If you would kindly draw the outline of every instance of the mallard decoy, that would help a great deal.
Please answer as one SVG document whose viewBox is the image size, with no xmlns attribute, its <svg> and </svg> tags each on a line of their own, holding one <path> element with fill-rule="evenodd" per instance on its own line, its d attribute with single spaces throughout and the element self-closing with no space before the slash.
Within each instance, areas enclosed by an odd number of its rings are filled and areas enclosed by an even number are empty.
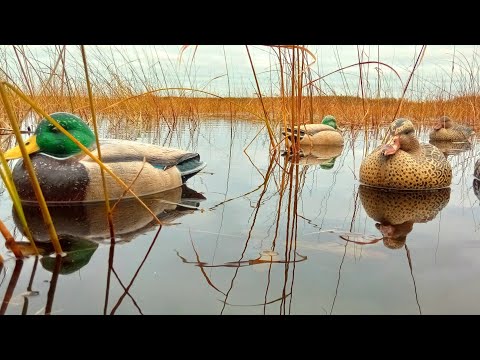
<svg viewBox="0 0 480 360">
<path fill-rule="evenodd" d="M 445 141 L 466 142 L 470 142 L 472 137 L 475 133 L 472 128 L 464 125 L 458 124 L 446 116 L 443 116 L 438 119 L 436 124 L 434 125 L 434 129 L 429 135 L 430 140 L 437 141 Z"/>
<path fill-rule="evenodd" d="M 396 189 L 409 189 L 413 190 L 442 188 L 450 186 L 452 177 L 452 169 L 444 154 L 436 147 L 430 144 L 420 144 L 415 134 L 415 129 L 411 121 L 406 119 L 396 119 L 391 124 L 389 130 L 392 138 L 390 142 L 377 148 L 363 159 L 360 168 L 360 183 L 367 185 L 377 187 Z"/>
<path fill-rule="evenodd" d="M 38 125 L 34 135 L 25 142 L 46 202 L 73 202 L 104 201 L 102 181 L 99 166 L 74 143 L 47 120 L 43 119 Z M 103 163 L 128 185 L 135 181 L 131 188 L 137 196 L 141 196 L 170 190 L 178 187 L 205 167 L 206 163 L 201 161 L 198 153 L 132 141 L 107 139 L 100 142 Z M 82 119 L 70 113 L 59 112 L 50 115 L 79 141 L 97 156 L 95 137 L 94 133 Z M 18 161 L 13 170 L 13 180 L 22 201 L 37 201 L 22 159 Z M 109 199 L 119 199 L 125 191 L 110 175 L 105 174 Z M 8 161 L 22 156 L 18 146 L 5 152 L 5 156 Z M 129 192 L 124 197 L 132 197 Z"/>
<path fill-rule="evenodd" d="M 287 132 L 281 132 L 286 138 L 287 142 L 295 141 L 298 132 L 299 142 L 300 145 L 327 145 L 342 146 L 344 142 L 341 132 L 337 127 L 336 119 L 331 115 L 326 115 L 320 124 L 303 124 L 298 127 L 291 128 L 287 126 Z"/>
</svg>

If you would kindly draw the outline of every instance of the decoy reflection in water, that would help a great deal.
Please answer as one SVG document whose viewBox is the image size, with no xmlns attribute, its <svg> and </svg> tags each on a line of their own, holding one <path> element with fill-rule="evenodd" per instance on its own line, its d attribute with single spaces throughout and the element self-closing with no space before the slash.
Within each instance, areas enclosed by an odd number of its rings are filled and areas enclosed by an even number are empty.
<svg viewBox="0 0 480 360">
<path fill-rule="evenodd" d="M 477 159 L 474 166 L 474 174 L 473 187 L 474 193 L 479 200 L 480 200 L 480 159 Z"/>
<path fill-rule="evenodd" d="M 434 130 L 430 132 L 429 136 L 430 140 L 437 141 L 444 141 L 467 142 L 471 142 L 472 137 L 475 133 L 471 127 L 455 123 L 451 118 L 444 116 L 439 118 L 434 126 Z"/>
<path fill-rule="evenodd" d="M 383 235 L 382 239 L 385 246 L 392 249 L 402 248 L 405 243 L 407 235 L 412 231 L 414 223 L 424 223 L 433 220 L 444 207 L 448 204 L 450 197 L 450 188 L 421 191 L 400 191 L 380 189 L 359 185 L 359 194 L 361 202 L 368 216 L 377 222 L 376 227 Z"/>
<path fill-rule="evenodd" d="M 476 178 L 474 178 L 473 183 L 473 188 L 475 196 L 480 200 L 480 180 Z"/>
<path fill-rule="evenodd" d="M 48 205 L 51 217 L 59 238 L 101 240 L 110 238 L 109 226 L 106 217 L 105 203 L 99 202 L 97 203 L 79 203 L 66 205 Z M 184 185 L 177 188 L 157 194 L 140 198 L 163 223 L 172 223 L 180 217 L 193 212 L 206 197 Z M 115 234 L 117 242 L 126 242 L 131 240 L 157 224 L 153 219 L 151 214 L 135 199 L 121 199 L 115 207 L 112 214 Z M 50 237 L 45 228 L 39 205 L 30 203 L 23 206 L 26 219 L 33 237 L 38 242 L 50 242 Z M 12 206 L 13 217 L 16 225 L 21 229 L 21 224 L 15 211 Z M 110 205 L 113 206 L 113 200 Z"/>
<path fill-rule="evenodd" d="M 474 165 L 474 176 L 476 179 L 480 179 L 480 159 L 477 159 Z"/>
<path fill-rule="evenodd" d="M 60 275 L 68 275 L 77 271 L 88 264 L 93 254 L 97 249 L 99 245 L 97 242 L 91 240 L 79 238 L 74 238 L 68 235 L 62 235 L 60 238 L 62 249 L 66 255 L 62 257 L 61 263 L 61 267 L 58 272 Z M 36 242 L 37 248 L 41 256 L 40 262 L 43 268 L 48 271 L 53 273 L 56 265 L 55 250 L 51 242 Z M 19 242 L 18 245 L 21 249 L 23 254 L 26 255 L 33 254 L 33 250 L 29 242 Z"/>
<path fill-rule="evenodd" d="M 335 163 L 336 158 L 341 155 L 343 150 L 343 146 L 300 146 L 300 150 L 298 156 L 290 153 L 286 149 L 282 154 L 282 156 L 288 156 L 288 160 L 293 163 L 301 165 L 319 165 L 323 169 L 327 170 L 332 169 Z"/>
<path fill-rule="evenodd" d="M 429 143 L 437 147 L 445 156 L 446 157 L 453 155 L 457 155 L 464 152 L 469 150 L 472 148 L 472 144 L 469 142 L 464 142 L 442 141 L 438 141 L 430 140 Z"/>
<path fill-rule="evenodd" d="M 87 264 L 101 241 L 110 237 L 109 229 L 105 214 L 106 214 L 105 203 L 77 203 L 66 205 L 50 205 L 49 210 L 63 250 L 67 254 L 62 259 L 62 266 L 59 273 L 65 275 L 73 273 Z M 183 185 L 184 186 L 158 194 L 142 197 L 142 200 L 157 216 L 163 223 L 172 223 L 184 215 L 193 213 L 205 199 L 203 195 Z M 152 218 L 151 214 L 135 199 L 122 199 L 115 207 L 113 211 L 113 222 L 117 243 L 127 242 L 144 233 L 157 224 Z M 23 205 L 26 220 L 42 257 L 40 261 L 43 267 L 47 270 L 53 272 L 56 261 L 55 257 L 49 257 L 55 252 L 48 233 L 43 222 L 39 206 L 32 203 Z M 18 243 L 25 255 L 33 253 L 29 243 L 22 242 Z M 24 230 L 14 208 L 12 208 L 13 219 L 17 227 Z"/>
<path fill-rule="evenodd" d="M 411 121 L 406 119 L 397 119 L 391 123 L 389 129 L 390 141 L 386 144 L 378 147 L 363 159 L 360 168 L 360 182 L 365 185 L 390 189 L 414 190 L 435 189 L 449 187 L 452 179 L 452 169 L 444 154 L 436 147 L 430 144 L 420 144 L 415 134 L 415 128 Z"/>
<path fill-rule="evenodd" d="M 98 164 L 87 155 L 72 141 L 47 120 L 43 119 L 38 125 L 34 135 L 25 142 L 28 151 L 46 202 L 73 202 L 104 201 L 104 197 L 101 174 Z M 107 139 L 100 141 L 101 147 L 102 162 L 128 185 L 133 184 L 131 188 L 139 197 L 173 189 L 179 187 L 186 181 L 204 168 L 206 164 L 201 161 L 198 153 L 132 141 Z M 97 157 L 95 135 L 82 119 L 72 114 L 62 112 L 49 115 L 55 120 Z M 13 170 L 13 180 L 22 201 L 37 201 L 22 159 L 17 162 Z M 126 190 L 106 173 L 105 177 L 110 199 L 119 199 Z M 8 161 L 22 156 L 18 146 L 5 152 L 5 156 Z M 133 197 L 128 192 L 125 197 Z"/>
<path fill-rule="evenodd" d="M 344 142 L 342 134 L 340 130 L 337 126 L 336 119 L 331 115 L 326 115 L 320 124 L 313 123 L 304 124 L 293 128 L 287 127 L 287 131 L 282 133 L 285 137 L 287 145 L 291 142 L 295 141 L 298 136 L 299 141 L 299 145 L 308 146 L 326 145 L 329 146 L 342 146 Z"/>
</svg>

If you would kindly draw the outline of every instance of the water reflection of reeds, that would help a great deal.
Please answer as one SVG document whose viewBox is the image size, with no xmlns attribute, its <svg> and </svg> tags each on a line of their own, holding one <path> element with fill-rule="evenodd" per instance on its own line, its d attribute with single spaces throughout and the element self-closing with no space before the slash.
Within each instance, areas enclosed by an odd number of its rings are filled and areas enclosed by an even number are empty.
<svg viewBox="0 0 480 360">
<path fill-rule="evenodd" d="M 219 313 L 224 314 L 230 307 L 245 306 L 262 306 L 264 314 L 268 312 L 267 308 L 279 302 L 279 314 L 290 314 L 294 292 L 295 274 L 296 266 L 309 259 L 297 248 L 298 232 L 298 222 L 305 218 L 301 209 L 301 203 L 306 179 L 318 174 L 320 180 L 322 172 L 328 173 L 333 172 L 333 181 L 331 187 L 335 186 L 335 175 L 343 165 L 344 157 L 339 162 L 333 161 L 342 154 L 343 148 L 324 148 L 322 149 L 305 149 L 303 156 L 308 152 L 307 156 L 314 154 L 314 158 L 307 162 L 302 162 L 302 156 L 274 151 L 270 153 L 268 168 L 263 171 L 259 168 L 255 168 L 262 176 L 263 182 L 247 193 L 229 198 L 225 196 L 224 200 L 211 207 L 211 211 L 219 211 L 233 201 L 238 201 L 246 196 L 255 198 L 251 203 L 252 212 L 250 216 L 250 224 L 242 250 L 237 258 L 222 263 L 214 262 L 207 262 L 201 257 L 192 239 L 192 248 L 196 260 L 190 259 L 185 254 L 177 253 L 184 264 L 193 264 L 199 267 L 204 279 L 217 293 L 222 295 L 223 306 Z M 267 267 L 263 299 L 263 303 L 240 304 L 230 300 L 231 294 L 236 285 L 239 272 L 246 267 L 256 267 L 261 265 Z M 215 282 L 207 272 L 207 269 L 215 270 L 228 269 L 235 268 L 229 284 L 224 288 Z M 256 242 L 260 244 L 259 254 L 255 257 L 247 257 L 252 248 L 252 237 L 257 226 L 268 228 L 268 236 Z M 263 224 L 257 225 L 258 218 L 263 218 Z M 273 271 L 279 266 L 283 268 L 279 273 Z M 271 277 L 275 274 L 282 274 L 280 279 Z M 325 202 L 332 191 L 327 191 Z M 251 159 L 252 166 L 256 167 L 255 162 Z M 326 202 L 323 206 L 326 214 Z"/>
<path fill-rule="evenodd" d="M 346 131 L 344 148 L 330 169 L 313 163 L 303 164 L 293 161 L 278 152 L 268 152 L 268 138 L 261 136 L 246 150 L 252 161 L 238 162 L 242 147 L 248 145 L 249 134 L 241 134 L 249 128 L 241 122 L 230 127 L 224 123 L 228 131 L 222 133 L 221 139 L 215 137 L 216 128 L 201 131 L 202 142 L 208 139 L 218 152 L 214 155 L 225 160 L 220 168 L 211 169 L 216 179 L 221 178 L 220 186 L 213 186 L 213 181 L 198 180 L 195 184 L 215 196 L 204 211 L 210 220 L 215 216 L 214 228 L 179 227 L 190 239 L 187 247 L 182 248 L 172 255 L 179 264 L 198 274 L 201 280 L 189 279 L 177 285 L 195 287 L 199 281 L 214 293 L 201 293 L 214 301 L 219 300 L 219 308 L 207 311 L 225 314 L 232 313 L 265 313 L 286 314 L 303 312 L 294 306 L 308 298 L 305 287 L 305 269 L 319 269 L 311 264 L 315 256 L 321 259 L 328 254 L 335 254 L 333 269 L 335 281 L 326 288 L 319 289 L 330 296 L 329 302 L 325 300 L 317 307 L 309 307 L 307 311 L 331 314 L 346 312 L 342 305 L 347 295 L 346 281 L 351 275 L 351 262 L 365 263 L 376 257 L 393 251 L 383 245 L 382 234 L 375 226 L 375 222 L 364 209 L 356 177 L 365 146 L 364 131 Z M 130 307 L 139 313 L 156 311 L 141 302 L 134 285 L 141 278 L 153 250 L 164 236 L 165 226 L 154 240 L 155 233 L 150 233 L 148 245 L 131 275 L 125 276 L 117 262 L 119 245 L 111 248 L 110 259 L 111 284 L 105 288 L 104 314 L 125 312 Z M 425 300 L 422 296 L 426 286 L 418 281 L 418 257 L 412 244 L 418 244 L 423 240 L 418 238 L 414 223 L 401 254 L 405 260 L 403 264 L 412 276 L 412 297 L 418 290 L 418 302 L 424 312 Z M 468 169 L 476 152 L 474 148 L 449 157 L 452 164 L 460 164 L 454 169 L 455 176 L 469 184 L 472 195 L 472 174 Z M 244 217 L 233 216 L 234 220 L 245 225 L 244 233 L 237 230 L 243 228 L 231 223 L 231 214 L 244 203 L 249 213 Z M 382 140 L 382 131 L 369 133 L 368 148 L 372 149 Z M 327 276 L 320 271 L 309 286 L 318 288 Z M 255 181 L 246 182 L 240 193 L 238 185 L 240 174 Z M 208 230 L 214 245 L 210 250 L 204 243 Z M 358 243 L 342 240 L 339 235 L 347 235 Z M 11 279 L 9 271 L 2 287 L 6 288 Z M 52 313 L 56 313 L 59 304 L 52 301 Z M 376 271 L 390 266 L 380 262 Z M 8 259 L 6 266 L 12 269 L 14 264 Z M 455 189 L 459 189 L 462 184 L 455 180 Z M 57 281 L 57 293 L 63 281 Z M 24 267 L 22 277 L 29 276 Z M 440 215 L 436 215 L 435 222 L 440 222 Z M 455 196 L 465 196 L 459 190 Z M 177 141 L 189 142 L 186 137 Z M 19 291 L 18 286 L 12 297 Z M 267 158 L 258 156 L 268 154 Z M 58 278 L 63 279 L 60 271 Z"/>
<path fill-rule="evenodd" d="M 39 262 L 42 268 L 51 273 L 45 306 L 35 313 L 43 312 L 47 315 L 55 312 L 53 307 L 56 288 L 60 274 L 65 277 L 77 272 L 82 268 L 87 266 L 92 256 L 105 239 L 109 239 L 108 221 L 100 214 L 105 214 L 105 203 L 94 203 L 50 205 L 50 212 L 56 225 L 60 241 L 65 254 L 55 256 L 55 251 L 42 222 L 38 205 L 32 203 L 24 206 L 26 218 L 40 252 L 41 256 L 33 256 L 33 266 L 26 292 L 15 298 L 23 298 L 24 303 L 21 314 L 28 314 L 29 301 L 30 297 L 39 295 L 38 291 L 32 291 L 35 275 Z M 159 227 L 151 242 L 149 247 L 130 281 L 125 284 L 117 272 L 114 263 L 115 247 L 132 240 L 146 232 L 156 224 L 145 209 L 132 199 L 123 199 L 114 207 L 113 220 L 118 241 L 112 243 L 109 251 L 104 313 L 114 314 L 127 295 L 141 315 L 142 311 L 130 291 L 133 284 L 149 255 L 163 227 Z M 170 191 L 146 197 L 143 199 L 149 206 L 162 220 L 165 225 L 174 225 L 179 218 L 192 213 L 199 208 L 200 203 L 206 197 L 185 186 Z M 22 271 L 23 265 L 28 259 L 20 259 L 15 261 L 15 266 L 6 287 L 0 314 L 5 314 L 10 303 Z M 109 311 L 110 286 L 111 273 L 115 277 L 123 291 Z M 25 256 L 31 256 L 32 249 L 29 243 L 24 242 L 17 243 Z M 13 208 L 13 218 L 19 229 L 23 231 L 22 226 Z M 12 259 L 8 259 L 6 265 L 10 266 Z M 2 273 L 6 276 L 6 268 L 2 268 Z"/>
</svg>

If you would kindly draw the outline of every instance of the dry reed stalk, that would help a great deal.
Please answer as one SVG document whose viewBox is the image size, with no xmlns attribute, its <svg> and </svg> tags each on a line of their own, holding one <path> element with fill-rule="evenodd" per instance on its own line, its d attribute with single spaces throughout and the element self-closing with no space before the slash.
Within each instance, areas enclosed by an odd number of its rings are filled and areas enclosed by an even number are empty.
<svg viewBox="0 0 480 360">
<path fill-rule="evenodd" d="M 0 315 L 4 315 L 5 314 L 7 309 L 15 290 L 18 280 L 20 276 L 23 265 L 23 260 L 19 259 L 18 258 L 15 262 L 15 266 L 13 270 L 12 274 L 10 278 L 9 283 L 5 292 L 3 300 L 0 307 Z"/>
<path fill-rule="evenodd" d="M 95 137 L 97 148 L 98 158 L 100 162 L 102 161 L 101 150 L 99 139 L 95 110 L 92 93 L 91 86 L 89 78 L 87 60 L 84 46 L 82 44 L 81 49 L 82 56 L 85 72 L 86 83 L 88 91 L 89 103 L 92 117 L 92 121 Z M 101 174 L 105 203 L 107 212 L 107 216 L 109 227 L 111 241 L 114 242 L 115 240 L 113 221 L 109 200 L 108 191 L 104 172 L 103 167 L 99 168 Z"/>
<path fill-rule="evenodd" d="M 264 120 L 267 128 L 271 146 L 275 146 L 276 144 L 275 138 L 270 123 L 268 113 L 265 107 L 265 105 L 263 101 L 263 97 L 262 92 L 260 88 L 257 76 L 250 53 L 248 46 L 245 46 L 248 54 L 249 60 L 255 81 L 257 88 L 257 92 L 262 108 L 264 115 Z"/>
<path fill-rule="evenodd" d="M 14 238 L 3 222 L 0 219 L 0 232 L 5 239 L 5 243 L 8 249 L 12 250 L 12 251 L 17 259 L 19 259 L 23 258 L 23 255 L 20 249 L 17 245 Z"/>
<path fill-rule="evenodd" d="M 52 276 L 50 280 L 49 289 L 47 295 L 47 300 L 45 308 L 45 315 L 50 315 L 52 311 L 54 297 L 56 289 L 58 279 L 62 266 L 63 260 L 62 256 L 61 256 L 57 254 L 55 259 L 55 263 L 54 268 L 52 272 Z"/>
<path fill-rule="evenodd" d="M 421 62 L 425 53 L 426 47 L 426 45 L 423 45 L 412 70 L 406 83 L 396 111 L 393 117 L 392 121 L 395 119 L 399 112 L 401 108 L 405 94 L 408 88 L 408 86 L 411 80 L 416 69 L 417 69 Z"/>
<path fill-rule="evenodd" d="M 13 183 L 11 171 L 9 167 L 2 151 L 0 149 L 0 160 L 2 165 L 2 169 L 0 169 L 0 175 L 11 198 L 15 209 L 22 225 L 23 230 L 29 241 L 34 250 L 35 254 L 39 255 L 38 249 L 35 243 L 24 214 L 20 199 L 16 188 Z"/>
<path fill-rule="evenodd" d="M 6 87 L 9 83 L 0 82 L 0 93 L 12 127 L 22 154 L 24 165 L 29 175 L 44 221 L 45 224 L 50 236 L 52 243 L 57 254 L 62 254 L 63 252 L 53 223 L 35 172 L 26 148 L 22 138 L 15 113 L 13 111 L 10 101 L 9 96 L 6 92 Z"/>
</svg>

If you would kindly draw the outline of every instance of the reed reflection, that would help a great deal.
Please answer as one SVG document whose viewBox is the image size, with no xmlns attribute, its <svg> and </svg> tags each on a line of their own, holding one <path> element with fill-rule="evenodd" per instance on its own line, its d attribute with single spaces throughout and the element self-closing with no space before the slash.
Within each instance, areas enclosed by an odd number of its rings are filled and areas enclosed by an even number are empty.
<svg viewBox="0 0 480 360">
<path fill-rule="evenodd" d="M 222 201 L 210 208 L 211 212 L 241 199 L 250 198 L 252 211 L 249 216 L 248 232 L 237 254 L 226 261 L 217 262 L 213 261 L 209 262 L 204 260 L 206 256 L 191 238 L 192 250 L 191 255 L 181 253 L 177 251 L 177 255 L 183 263 L 197 266 L 206 282 L 217 293 L 222 295 L 221 301 L 223 305 L 220 311 L 221 315 L 229 308 L 256 306 L 263 307 L 263 313 L 267 313 L 267 306 L 278 303 L 280 307 L 280 314 L 291 313 L 292 298 L 295 275 L 295 266 L 307 260 L 307 256 L 300 254 L 297 249 L 297 223 L 298 217 L 297 208 L 306 173 L 298 163 L 292 162 L 288 156 L 284 156 L 275 149 L 270 154 L 268 167 L 266 171 L 256 167 L 253 161 L 249 158 L 253 165 L 262 176 L 263 182 L 257 185 L 251 190 L 242 194 Z M 237 289 L 245 283 L 238 281 L 239 272 L 248 267 L 254 270 L 254 279 L 265 278 L 265 286 L 260 297 L 251 286 L 247 292 Z M 256 248 L 256 227 L 264 227 L 265 223 L 257 224 L 258 219 L 262 219 L 261 212 L 269 212 L 268 226 L 271 231 L 270 235 L 261 242 L 260 249 Z M 233 269 L 233 274 L 229 271 L 222 272 L 230 279 L 224 284 L 220 284 L 207 269 Z M 231 297 L 238 293 L 248 294 L 248 300 L 238 300 Z M 328 162 L 332 157 L 336 157 L 341 151 L 340 147 L 324 160 Z M 277 284 L 274 274 L 281 277 Z"/>
</svg>

